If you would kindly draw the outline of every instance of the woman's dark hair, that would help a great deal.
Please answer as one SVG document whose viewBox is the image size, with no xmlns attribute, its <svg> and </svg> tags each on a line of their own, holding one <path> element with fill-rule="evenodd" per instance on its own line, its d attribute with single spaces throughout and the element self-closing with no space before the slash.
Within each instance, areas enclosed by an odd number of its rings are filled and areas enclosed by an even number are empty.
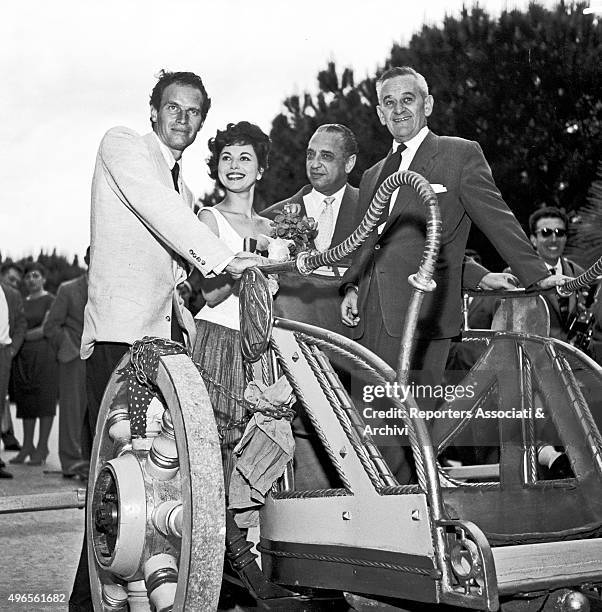
<svg viewBox="0 0 602 612">
<path fill-rule="evenodd" d="M 24 275 L 26 275 L 32 271 L 38 271 L 45 278 L 47 278 L 47 271 L 45 267 L 39 262 L 27 262 L 24 267 Z"/>
<path fill-rule="evenodd" d="M 218 180 L 217 172 L 219 157 L 226 146 L 235 145 L 252 145 L 258 160 L 259 167 L 265 171 L 269 166 L 268 160 L 270 147 L 270 138 L 256 125 L 246 121 L 242 121 L 238 123 L 229 123 L 224 131 L 218 130 L 216 136 L 208 140 L 208 146 L 210 153 L 207 163 L 209 168 L 209 175 L 213 180 Z"/>
</svg>

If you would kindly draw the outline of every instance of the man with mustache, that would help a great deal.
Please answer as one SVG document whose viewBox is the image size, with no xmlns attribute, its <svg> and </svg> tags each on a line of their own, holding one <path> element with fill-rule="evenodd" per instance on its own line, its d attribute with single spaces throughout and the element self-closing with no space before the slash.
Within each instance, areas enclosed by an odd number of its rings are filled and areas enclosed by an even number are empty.
<svg viewBox="0 0 602 612">
<path fill-rule="evenodd" d="M 286 204 L 297 204 L 300 208 L 300 216 L 310 217 L 318 222 L 318 233 L 311 247 L 323 251 L 340 243 L 352 233 L 359 191 L 348 183 L 348 177 L 355 165 L 358 148 L 355 136 L 349 128 L 340 124 L 326 124 L 318 127 L 309 140 L 306 155 L 306 172 L 309 183 L 294 195 L 271 206 L 261 213 L 272 220 L 281 212 Z M 338 312 L 340 300 L 339 285 L 336 281 L 347 269 L 349 262 L 342 262 L 341 266 L 320 270 L 307 277 L 281 275 L 279 282 L 280 287 L 274 302 L 274 314 L 278 316 L 311 324 L 345 335 L 349 334 L 348 328 L 342 325 Z"/>
</svg>

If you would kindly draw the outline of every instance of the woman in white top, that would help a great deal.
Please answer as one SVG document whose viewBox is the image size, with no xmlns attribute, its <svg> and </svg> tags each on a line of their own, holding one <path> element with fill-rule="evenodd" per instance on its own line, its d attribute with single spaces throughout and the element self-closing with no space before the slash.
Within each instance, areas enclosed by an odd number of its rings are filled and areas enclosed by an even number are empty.
<svg viewBox="0 0 602 612">
<path fill-rule="evenodd" d="M 242 398 L 245 386 L 245 378 L 239 338 L 239 282 L 228 275 L 221 275 L 213 279 L 203 279 L 202 292 L 207 304 L 197 313 L 197 338 L 193 351 L 193 360 L 199 365 L 211 399 L 218 426 L 223 433 L 221 443 L 227 493 L 233 464 L 232 451 L 244 432 L 245 423 L 236 424 L 247 414 Z M 256 125 L 245 121 L 229 125 L 209 141 L 210 156 L 208 162 L 210 176 L 222 186 L 227 194 L 217 206 L 200 209 L 198 217 L 235 252 L 242 251 L 245 238 L 258 238 L 260 234 L 269 235 L 271 228 L 270 221 L 260 216 L 253 208 L 255 185 L 267 168 L 270 143 L 268 136 Z"/>
</svg>

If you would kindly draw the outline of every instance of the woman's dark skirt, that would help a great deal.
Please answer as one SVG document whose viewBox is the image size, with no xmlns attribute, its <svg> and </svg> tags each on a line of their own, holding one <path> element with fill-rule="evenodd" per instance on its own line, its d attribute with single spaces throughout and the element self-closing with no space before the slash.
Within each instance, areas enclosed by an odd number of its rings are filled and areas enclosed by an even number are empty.
<svg viewBox="0 0 602 612">
<path fill-rule="evenodd" d="M 193 352 L 193 361 L 200 367 L 202 376 L 208 391 L 221 437 L 221 445 L 226 493 L 228 493 L 230 477 L 234 464 L 232 452 L 245 430 L 247 409 L 243 400 L 243 395 L 246 385 L 240 342 L 240 333 L 236 330 L 202 320 L 197 320 L 197 337 Z"/>
</svg>

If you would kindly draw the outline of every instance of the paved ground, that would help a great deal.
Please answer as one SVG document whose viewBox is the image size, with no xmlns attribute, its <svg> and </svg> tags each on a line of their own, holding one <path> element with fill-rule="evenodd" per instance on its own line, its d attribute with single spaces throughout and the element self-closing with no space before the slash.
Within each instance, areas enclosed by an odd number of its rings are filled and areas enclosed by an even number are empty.
<svg viewBox="0 0 602 612">
<path fill-rule="evenodd" d="M 63 510 L 0 515 L 0 611 L 55 612 L 67 610 L 67 603 L 82 543 L 84 518 L 83 510 L 69 509 Z M 57 451 L 58 443 L 58 422 L 56 418 L 50 440 L 50 453 L 45 466 L 9 465 L 7 461 L 17 453 L 2 451 L 1 456 L 14 476 L 14 480 L 0 480 L 0 496 L 18 496 L 39 493 L 63 492 L 67 495 L 79 487 L 83 487 L 82 482 L 61 478 Z M 32 602 L 28 603 L 16 603 L 14 595 L 29 595 L 40 600 L 51 598 L 59 601 L 55 603 Z M 17 437 L 22 442 L 21 421 L 13 418 Z"/>
</svg>

